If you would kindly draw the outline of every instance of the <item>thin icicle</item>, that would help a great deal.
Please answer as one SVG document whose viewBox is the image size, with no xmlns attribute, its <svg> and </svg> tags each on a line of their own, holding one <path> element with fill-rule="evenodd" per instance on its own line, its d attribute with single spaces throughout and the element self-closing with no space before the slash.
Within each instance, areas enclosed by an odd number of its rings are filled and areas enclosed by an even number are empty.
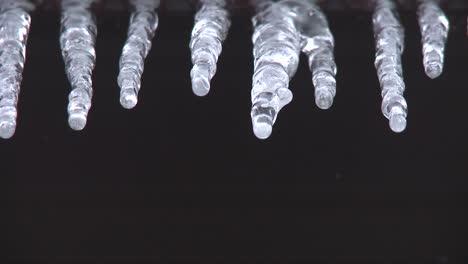
<svg viewBox="0 0 468 264">
<path fill-rule="evenodd" d="M 2 0 L 0 3 L 0 137 L 6 139 L 10 138 L 14 135 L 16 128 L 17 110 L 18 96 L 19 96 L 23 70 L 26 56 L 26 45 L 30 27 L 31 19 L 28 11 L 34 10 L 34 5 L 27 0 Z"/>
<path fill-rule="evenodd" d="M 155 36 L 155 32 L 158 26 L 158 17 L 156 10 L 159 6 L 160 0 L 130 0 L 134 10 L 131 15 L 127 40 L 124 46 L 120 62 L 120 70 L 118 78 L 118 83 L 120 87 L 120 102 L 123 107 L 127 109 L 133 108 L 137 105 L 139 91 L 141 87 L 141 78 L 144 68 L 144 61 L 152 47 L 152 40 Z"/>
<path fill-rule="evenodd" d="M 192 54 L 192 62 L 194 65 L 191 71 L 192 87 L 193 92 L 199 96 L 204 96 L 210 91 L 210 82 L 216 72 L 217 67 L 216 65 L 218 58 L 222 51 L 222 45 L 227 36 L 231 24 L 228 11 L 226 9 L 226 4 L 225 0 L 200 0 L 202 5 L 195 17 L 195 24 L 192 33 L 190 47 Z"/>
<path fill-rule="evenodd" d="M 382 112 L 389 120 L 391 129 L 395 132 L 401 132 L 406 129 L 407 107 L 407 103 L 403 96 L 405 86 L 402 75 L 402 69 L 401 58 L 404 48 L 404 30 L 399 20 L 393 0 L 376 0 L 376 4 L 373 16 L 373 24 L 376 46 L 376 55 L 375 64 L 382 91 L 383 102 L 382 103 Z"/>
<path fill-rule="evenodd" d="M 336 82 L 335 77 L 337 69 L 334 58 L 334 38 L 329 28 L 327 19 L 318 6 L 309 2 L 301 0 L 296 0 L 298 17 L 295 19 L 302 36 L 303 45 L 302 50 L 308 57 L 309 66 L 313 76 L 312 80 L 315 88 L 315 97 L 316 105 L 322 109 L 327 109 L 331 107 L 336 93 Z"/>
<path fill-rule="evenodd" d="M 252 92 L 251 93 L 253 106 L 251 112 L 254 134 L 261 139 L 265 139 L 269 137 L 272 131 L 272 127 L 276 120 L 279 111 L 292 100 L 292 92 L 288 89 L 290 80 L 297 70 L 299 59 L 299 54 L 301 49 L 300 42 L 300 36 L 295 26 L 294 21 L 290 15 L 291 10 L 284 1 L 276 3 L 260 1 L 257 7 L 257 13 L 252 20 L 255 28 L 252 40 L 254 44 L 254 72 Z"/>
<path fill-rule="evenodd" d="M 446 44 L 449 28 L 449 21 L 440 7 L 437 0 L 421 0 L 419 4 L 418 10 L 419 24 L 422 36 L 423 54 L 424 58 L 423 60 L 425 71 L 428 77 L 434 79 L 441 75 L 443 69 L 445 44 Z"/>
<path fill-rule="evenodd" d="M 68 112 L 69 116 L 68 122 L 71 128 L 75 130 L 81 130 L 85 127 L 89 110 L 91 106 L 91 101 L 93 92 L 92 83 L 92 74 L 95 64 L 96 55 L 94 46 L 97 33 L 97 26 L 93 15 L 90 10 L 93 0 L 61 0 L 62 11 L 61 30 L 60 43 L 66 71 L 72 90 L 69 96 Z"/>
</svg>

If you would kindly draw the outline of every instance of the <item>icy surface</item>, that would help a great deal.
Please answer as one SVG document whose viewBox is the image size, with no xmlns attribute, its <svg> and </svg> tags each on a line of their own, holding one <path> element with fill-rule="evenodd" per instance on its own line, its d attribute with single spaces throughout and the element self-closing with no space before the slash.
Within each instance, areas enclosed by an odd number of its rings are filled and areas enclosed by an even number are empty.
<svg viewBox="0 0 468 264">
<path fill-rule="evenodd" d="M 69 117 L 68 121 L 71 128 L 75 130 L 81 130 L 85 127 L 89 110 L 91 106 L 91 100 L 93 92 L 92 83 L 92 74 L 95 64 L 96 55 L 94 46 L 97 32 L 97 26 L 93 15 L 90 10 L 93 0 L 62 0 L 62 14 L 60 43 L 66 71 L 72 90 L 69 96 L 69 100 L 68 111 Z"/>
<path fill-rule="evenodd" d="M 0 137 L 5 139 L 10 138 L 14 135 L 16 128 L 17 106 L 26 54 L 26 45 L 31 22 L 30 15 L 27 13 L 35 7 L 29 1 L 25 0 L 2 0 L 0 3 Z"/>
<path fill-rule="evenodd" d="M 388 118 L 391 129 L 395 132 L 401 132 L 406 129 L 407 103 L 403 96 L 405 86 L 402 75 L 402 70 L 401 57 L 404 47 L 404 31 L 397 14 L 394 2 L 391 0 L 376 0 L 376 4 L 373 16 L 373 24 L 376 46 L 376 55 L 375 64 L 382 91 L 383 102 L 382 103 L 382 113 Z"/>
<path fill-rule="evenodd" d="M 215 74 L 217 67 L 216 65 L 218 58 L 222 51 L 222 45 L 227 36 L 231 24 L 228 11 L 226 9 L 226 4 L 225 0 L 201 0 L 201 6 L 195 17 L 195 22 L 191 38 L 190 45 L 193 67 L 191 71 L 192 87 L 193 92 L 199 96 L 204 96 L 209 92 L 211 80 Z"/>
<path fill-rule="evenodd" d="M 301 34 L 302 42 L 302 51 L 308 56 L 309 66 L 313 76 L 312 79 L 315 89 L 315 95 L 316 105 L 322 109 L 327 109 L 331 107 L 336 91 L 336 82 L 335 77 L 337 69 L 334 58 L 334 38 L 329 28 L 327 20 L 325 16 L 321 11 L 319 7 L 309 1 L 294 0 L 296 1 L 287 1 L 290 5 L 294 7 L 295 18 L 296 24 Z"/>
<path fill-rule="evenodd" d="M 449 28 L 449 21 L 439 6 L 437 0 L 422 0 L 419 4 L 418 10 L 419 24 L 422 36 L 423 54 L 424 59 L 423 60 L 425 71 L 428 77 L 434 79 L 441 75 L 443 69 L 445 44 L 446 44 Z"/>
<path fill-rule="evenodd" d="M 292 11 L 286 1 L 282 1 L 277 3 L 265 2 L 257 6 L 257 13 L 252 20 L 254 25 L 254 33 L 252 38 L 254 46 L 254 68 L 253 85 L 251 93 L 253 105 L 251 115 L 255 135 L 261 139 L 265 139 L 269 137 L 272 131 L 272 127 L 276 120 L 279 111 L 292 100 L 292 92 L 288 89 L 290 80 L 297 70 L 301 48 L 300 44 L 301 40 L 293 19 L 291 15 Z"/>
<path fill-rule="evenodd" d="M 144 61 L 152 47 L 152 40 L 155 36 L 155 32 L 158 26 L 158 16 L 155 9 L 160 5 L 160 0 L 130 0 L 134 10 L 131 15 L 127 40 L 124 46 L 120 62 L 120 70 L 118 78 L 118 83 L 120 87 L 120 102 L 123 107 L 129 109 L 133 108 L 137 105 L 139 91 L 141 87 L 141 78 L 144 68 Z"/>
</svg>

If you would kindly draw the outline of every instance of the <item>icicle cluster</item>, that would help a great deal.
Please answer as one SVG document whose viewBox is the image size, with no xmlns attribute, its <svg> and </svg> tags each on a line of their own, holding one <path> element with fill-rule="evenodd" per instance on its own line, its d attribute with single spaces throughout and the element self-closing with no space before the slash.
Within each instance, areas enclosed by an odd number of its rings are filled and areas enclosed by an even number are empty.
<svg viewBox="0 0 468 264">
<path fill-rule="evenodd" d="M 334 39 L 325 16 L 314 0 L 250 0 L 257 14 L 251 19 L 254 26 L 253 42 L 254 70 L 251 93 L 252 105 L 251 116 L 255 135 L 262 140 L 269 137 L 280 110 L 292 100 L 293 96 L 288 83 L 297 71 L 301 51 L 307 55 L 314 88 L 316 105 L 323 110 L 332 106 L 336 92 L 336 75 L 337 69 L 334 57 Z M 70 128 L 81 131 L 86 125 L 93 95 L 92 75 L 96 61 L 95 45 L 98 27 L 90 8 L 96 0 L 61 0 L 62 11 L 60 44 L 67 74 L 71 87 L 68 108 Z M 401 57 L 404 49 L 404 30 L 399 20 L 394 0 L 371 0 L 374 4 L 373 25 L 376 49 L 375 65 L 382 92 L 382 111 L 394 132 L 404 132 L 407 122 L 407 105 L 404 95 L 405 87 L 402 71 Z M 11 138 L 16 130 L 17 107 L 26 53 L 26 46 L 31 20 L 29 13 L 35 6 L 32 0 L 0 0 L 0 138 Z M 199 96 L 205 96 L 210 90 L 210 83 L 217 70 L 217 62 L 231 24 L 226 0 L 198 0 L 200 7 L 196 14 L 190 44 L 193 67 L 191 71 L 192 87 L 194 93 Z M 160 4 L 160 0 L 128 0 L 132 7 L 127 39 L 122 51 L 118 81 L 120 88 L 120 104 L 129 110 L 137 104 L 145 60 L 151 49 L 153 39 L 158 26 L 158 15 L 156 11 Z M 431 78 L 439 77 L 443 70 L 444 52 L 449 30 L 449 22 L 439 5 L 439 0 L 418 0 L 418 21 L 421 30 L 425 73 Z"/>
<path fill-rule="evenodd" d="M 334 39 L 325 16 L 313 1 L 291 0 L 284 0 L 279 2 L 265 1 L 256 1 L 258 14 L 253 18 L 255 29 L 253 37 L 254 46 L 255 68 L 252 92 L 252 101 L 253 105 L 251 114 L 254 132 L 257 137 L 263 139 L 267 138 L 271 133 L 273 125 L 281 108 L 292 100 L 292 93 L 288 88 L 290 80 L 297 70 L 301 49 L 308 57 L 309 65 L 312 72 L 317 106 L 322 109 L 327 109 L 331 107 L 336 91 L 336 66 L 333 53 L 334 45 Z"/>
<path fill-rule="evenodd" d="M 336 82 L 335 77 L 337 69 L 334 58 L 334 38 L 329 28 L 326 18 L 317 5 L 303 1 L 297 13 L 302 15 L 296 18 L 302 38 L 302 50 L 308 57 L 309 66 L 313 76 L 313 84 L 315 88 L 315 95 L 316 105 L 322 109 L 329 109 L 333 103 L 333 100 L 336 93 Z"/>
<path fill-rule="evenodd" d="M 434 79 L 441 75 L 443 69 L 445 44 L 446 44 L 449 28 L 449 21 L 439 6 L 437 0 L 421 0 L 418 9 L 419 24 L 422 36 L 423 54 L 424 59 L 423 60 L 425 71 L 428 77 Z"/>
<path fill-rule="evenodd" d="M 30 16 L 28 12 L 34 10 L 34 5 L 27 0 L 2 0 L 0 3 L 0 137 L 5 139 L 10 138 L 14 135 L 16 128 L 17 106 L 26 54 L 26 47 L 31 21 Z"/>
<path fill-rule="evenodd" d="M 193 92 L 199 96 L 204 96 L 210 91 L 210 82 L 216 72 L 218 58 L 222 51 L 222 45 L 227 36 L 231 24 L 228 11 L 226 9 L 226 4 L 225 0 L 201 0 L 201 7 L 196 14 L 195 19 L 195 24 L 193 29 L 190 43 L 190 47 L 192 55 L 192 62 L 194 65 L 191 71 L 192 87 Z"/>
<path fill-rule="evenodd" d="M 395 132 L 401 132 L 406 128 L 407 104 L 403 96 L 405 85 L 403 80 L 401 58 L 404 48 L 404 30 L 399 20 L 393 0 L 376 0 L 373 18 L 373 24 L 376 47 L 376 55 L 375 64 L 382 91 L 383 102 L 382 103 L 382 112 L 389 120 L 391 129 Z"/>
<path fill-rule="evenodd" d="M 160 0 L 130 0 L 134 10 L 131 15 L 127 40 L 123 48 L 122 55 L 120 59 L 120 70 L 118 78 L 118 83 L 120 87 L 120 102 L 123 107 L 127 109 L 133 108 L 137 105 L 139 91 L 141 87 L 141 78 L 144 68 L 144 61 L 151 49 L 152 43 L 158 24 L 158 17 L 156 10 L 159 6 Z"/>
<path fill-rule="evenodd" d="M 253 85 L 251 93 L 253 106 L 252 107 L 251 116 L 253 124 L 253 129 L 256 136 L 261 139 L 269 137 L 272 131 L 272 127 L 281 108 L 292 101 L 292 92 L 288 89 L 290 80 L 294 75 L 297 70 L 299 59 L 299 54 L 301 49 L 300 42 L 300 36 L 293 19 L 289 14 L 288 6 L 280 3 L 268 3 L 263 5 L 253 19 L 253 23 L 255 28 L 252 40 L 254 44 L 254 68 Z"/>
<path fill-rule="evenodd" d="M 72 90 L 69 96 L 69 102 L 68 109 L 69 117 L 68 121 L 71 128 L 75 130 L 81 130 L 85 127 L 89 110 L 91 106 L 91 101 L 93 92 L 92 83 L 92 74 L 95 64 L 96 55 L 95 52 L 95 41 L 97 33 L 97 28 L 94 16 L 89 9 L 94 0 L 62 0 L 61 4 L 62 8 L 61 30 L 60 43 L 65 64 L 65 68 Z"/>
</svg>

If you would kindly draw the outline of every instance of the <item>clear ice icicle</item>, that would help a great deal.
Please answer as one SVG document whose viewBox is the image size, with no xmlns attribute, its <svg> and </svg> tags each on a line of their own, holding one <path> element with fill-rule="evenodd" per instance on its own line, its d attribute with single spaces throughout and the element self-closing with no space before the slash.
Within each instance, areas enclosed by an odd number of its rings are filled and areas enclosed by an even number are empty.
<svg viewBox="0 0 468 264">
<path fill-rule="evenodd" d="M 69 116 L 68 121 L 71 128 L 75 130 L 81 130 L 85 127 L 89 110 L 91 106 L 91 101 L 93 92 L 92 83 L 92 74 L 95 64 L 96 55 L 94 46 L 97 33 L 97 28 L 94 16 L 90 10 L 93 0 L 62 0 L 61 5 L 62 9 L 61 30 L 60 43 L 66 71 L 72 90 L 69 96 L 68 112 Z"/>
<path fill-rule="evenodd" d="M 373 25 L 376 47 L 376 53 L 375 64 L 382 91 L 383 102 L 382 103 L 382 111 L 384 116 L 388 118 L 391 129 L 395 132 L 400 132 L 404 131 L 406 127 L 407 109 L 407 103 L 403 96 L 405 86 L 402 75 L 402 69 L 401 58 L 404 48 L 404 30 L 399 20 L 393 0 L 375 0 L 375 8 L 373 16 Z"/>
<path fill-rule="evenodd" d="M 423 60 L 425 71 L 427 76 L 433 79 L 440 76 L 443 70 L 445 44 L 446 44 L 449 28 L 449 21 L 440 7 L 437 0 L 420 0 L 418 11 L 419 24 L 422 36 L 423 54 L 424 59 Z"/>
<path fill-rule="evenodd" d="M 309 66 L 312 73 L 312 78 L 315 89 L 315 97 L 316 105 L 322 109 L 327 109 L 331 107 L 336 91 L 336 81 L 335 77 L 337 69 L 334 58 L 334 38 L 329 28 L 327 19 L 318 6 L 308 1 L 297 0 L 288 2 L 295 2 L 297 16 L 294 17 L 302 38 L 302 50 L 308 57 Z"/>
<path fill-rule="evenodd" d="M 192 62 L 194 65 L 191 71 L 192 87 L 193 92 L 199 96 L 204 96 L 210 91 L 210 81 L 215 74 L 217 68 L 216 64 L 219 56 L 222 51 L 222 44 L 226 38 L 231 24 L 228 11 L 226 9 L 226 4 L 225 0 L 200 0 L 201 7 L 196 14 L 195 19 L 195 24 L 193 29 L 190 43 L 190 47 L 192 55 Z"/>
<path fill-rule="evenodd" d="M 2 0 L 0 3 L 0 137 L 5 139 L 10 138 L 14 135 L 16 129 L 17 107 L 19 93 L 22 80 L 22 76 L 26 55 L 26 45 L 30 27 L 31 19 L 28 11 L 34 10 L 34 5 L 27 0 Z"/>
<path fill-rule="evenodd" d="M 300 37 L 291 14 L 292 11 L 285 0 L 276 3 L 263 1 L 259 1 L 257 8 L 257 13 L 252 20 L 254 27 L 254 33 L 252 39 L 254 46 L 254 68 L 253 85 L 251 93 L 253 107 L 252 105 L 251 115 L 254 133 L 259 139 L 265 139 L 269 137 L 272 131 L 272 127 L 276 120 L 279 111 L 287 104 L 291 102 L 293 96 L 291 91 L 288 89 L 290 80 L 297 70 L 301 48 L 300 43 Z"/>
<path fill-rule="evenodd" d="M 156 10 L 159 6 L 160 0 L 130 0 L 134 10 L 131 15 L 127 40 L 123 48 L 122 55 L 120 59 L 120 70 L 118 78 L 118 83 L 120 87 L 120 103 L 125 109 L 130 109 L 136 106 L 138 99 L 138 95 L 141 85 L 141 78 L 144 68 L 144 61 L 152 47 L 152 40 L 155 36 L 155 32 L 158 26 L 158 17 Z"/>
</svg>

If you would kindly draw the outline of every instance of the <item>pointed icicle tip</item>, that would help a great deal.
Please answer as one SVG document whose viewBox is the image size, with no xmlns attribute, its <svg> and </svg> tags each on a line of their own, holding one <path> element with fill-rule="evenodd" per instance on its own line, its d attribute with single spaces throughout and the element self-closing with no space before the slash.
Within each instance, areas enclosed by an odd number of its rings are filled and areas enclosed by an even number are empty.
<svg viewBox="0 0 468 264">
<path fill-rule="evenodd" d="M 14 134 L 16 129 L 16 122 L 14 119 L 10 119 L 9 118 L 1 120 L 0 121 L 0 137 L 4 139 L 8 139 L 12 137 L 13 137 Z"/>
</svg>

